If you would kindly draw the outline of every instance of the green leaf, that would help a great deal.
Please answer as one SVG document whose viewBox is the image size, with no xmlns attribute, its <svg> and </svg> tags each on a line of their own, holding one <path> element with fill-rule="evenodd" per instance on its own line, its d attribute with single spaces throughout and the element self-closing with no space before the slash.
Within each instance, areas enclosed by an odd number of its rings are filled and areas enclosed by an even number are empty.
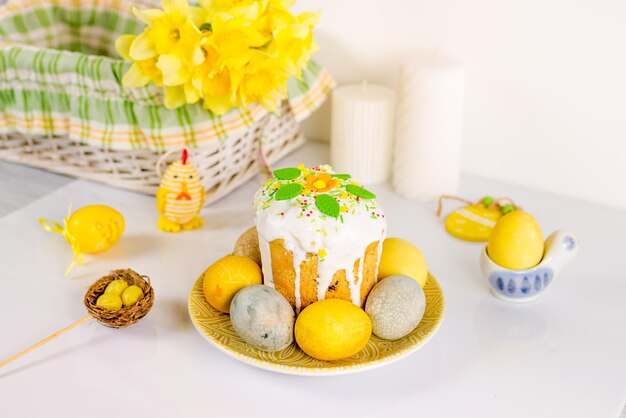
<svg viewBox="0 0 626 418">
<path fill-rule="evenodd" d="M 366 199 L 372 199 L 376 197 L 376 195 L 368 190 L 353 184 L 351 184 L 346 186 L 346 191 L 361 198 Z"/>
<path fill-rule="evenodd" d="M 352 177 L 351 176 L 350 174 L 334 174 L 330 175 L 334 178 L 336 178 L 342 180 L 348 180 Z"/>
<path fill-rule="evenodd" d="M 288 183 L 290 184 L 285 184 L 280 187 L 277 191 L 275 195 L 275 199 L 280 201 L 281 200 L 288 200 L 292 199 L 297 196 L 302 192 L 302 185 L 295 183 Z"/>
<path fill-rule="evenodd" d="M 276 178 L 280 180 L 292 180 L 298 178 L 301 174 L 301 170 L 297 168 L 284 168 L 276 170 L 273 173 Z"/>
<path fill-rule="evenodd" d="M 339 217 L 340 213 L 340 207 L 338 202 L 334 198 L 327 194 L 321 194 L 316 197 L 315 202 L 317 207 L 322 213 L 335 218 Z"/>
</svg>

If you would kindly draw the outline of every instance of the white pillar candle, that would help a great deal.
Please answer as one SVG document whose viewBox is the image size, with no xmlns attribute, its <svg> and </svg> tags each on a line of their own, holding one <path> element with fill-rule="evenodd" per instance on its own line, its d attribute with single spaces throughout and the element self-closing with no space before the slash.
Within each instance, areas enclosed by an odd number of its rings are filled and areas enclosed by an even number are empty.
<svg viewBox="0 0 626 418">
<path fill-rule="evenodd" d="M 395 99 L 395 91 L 383 86 L 364 84 L 343 86 L 333 91 L 332 100 L 331 164 L 336 173 L 350 173 L 355 180 L 364 184 L 372 184 L 382 182 L 388 179 L 390 171 L 392 148 Z"/>
<path fill-rule="evenodd" d="M 442 194 L 457 194 L 460 170 L 463 125 L 465 74 L 462 64 L 454 57 L 436 55 L 418 56 L 405 60 L 401 65 L 398 86 L 398 95 L 393 162 L 392 184 L 396 192 L 406 197 L 428 202 L 434 201 Z"/>
</svg>

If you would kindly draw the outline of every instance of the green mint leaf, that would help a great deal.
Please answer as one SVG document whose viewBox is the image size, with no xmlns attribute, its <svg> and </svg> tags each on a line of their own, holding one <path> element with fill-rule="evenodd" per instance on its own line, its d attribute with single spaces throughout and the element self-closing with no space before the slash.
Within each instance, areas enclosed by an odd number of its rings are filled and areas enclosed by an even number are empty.
<svg viewBox="0 0 626 418">
<path fill-rule="evenodd" d="M 377 196 L 375 194 L 361 187 L 352 184 L 346 186 L 346 191 L 361 198 L 366 199 L 373 199 Z"/>
<path fill-rule="evenodd" d="M 302 185 L 295 183 L 289 183 L 281 186 L 277 191 L 275 195 L 275 199 L 279 201 L 284 200 L 288 200 L 292 199 L 297 196 L 302 192 Z"/>
<path fill-rule="evenodd" d="M 340 207 L 338 202 L 334 198 L 327 194 L 321 194 L 316 197 L 315 202 L 316 206 L 322 213 L 335 218 L 339 217 L 340 213 Z"/>
<path fill-rule="evenodd" d="M 297 168 L 284 168 L 276 170 L 273 173 L 276 178 L 280 180 L 292 180 L 298 178 L 301 174 L 301 170 Z"/>
</svg>

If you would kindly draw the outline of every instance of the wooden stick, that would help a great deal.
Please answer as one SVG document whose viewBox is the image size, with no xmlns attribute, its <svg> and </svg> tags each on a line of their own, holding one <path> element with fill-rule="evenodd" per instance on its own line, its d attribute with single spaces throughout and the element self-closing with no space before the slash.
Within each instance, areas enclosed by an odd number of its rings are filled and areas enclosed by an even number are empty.
<svg viewBox="0 0 626 418">
<path fill-rule="evenodd" d="M 91 319 L 92 317 L 89 313 L 88 315 L 73 323 L 58 331 L 26 349 L 19 353 L 6 360 L 2 361 L 0 364 L 0 368 L 25 355 L 57 337 L 64 333 L 85 322 Z"/>
</svg>

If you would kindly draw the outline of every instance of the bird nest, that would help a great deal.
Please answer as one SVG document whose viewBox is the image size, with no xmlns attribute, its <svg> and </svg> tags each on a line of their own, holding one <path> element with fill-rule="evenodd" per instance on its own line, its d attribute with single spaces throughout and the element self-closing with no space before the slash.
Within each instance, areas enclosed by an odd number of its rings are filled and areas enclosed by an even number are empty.
<svg viewBox="0 0 626 418">
<path fill-rule="evenodd" d="M 124 328 L 137 322 L 147 314 L 153 305 L 154 297 L 154 291 L 147 276 L 142 276 L 130 269 L 119 269 L 113 271 L 108 275 L 101 278 L 91 285 L 88 289 L 85 296 L 84 301 L 85 306 L 90 315 L 103 325 L 115 328 Z M 143 296 L 133 305 L 115 310 L 108 310 L 96 305 L 97 300 L 104 292 L 108 284 L 117 279 L 125 280 L 129 285 L 135 285 L 141 288 L 143 292 Z"/>
</svg>

